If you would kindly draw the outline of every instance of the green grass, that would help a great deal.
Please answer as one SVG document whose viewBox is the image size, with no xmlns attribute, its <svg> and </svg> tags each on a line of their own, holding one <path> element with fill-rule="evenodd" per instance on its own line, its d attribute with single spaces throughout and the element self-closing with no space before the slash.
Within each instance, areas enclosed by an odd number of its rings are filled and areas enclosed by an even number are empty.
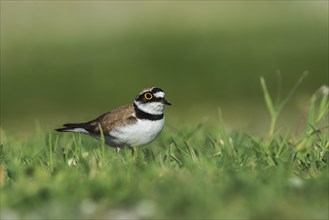
<svg viewBox="0 0 329 220">
<path fill-rule="evenodd" d="M 266 219 L 279 218 L 328 219 L 328 163 L 329 159 L 328 128 L 328 94 L 326 86 L 311 95 L 321 84 L 328 83 L 328 3 L 324 1 L 162 1 L 158 2 L 108 1 L 38 1 L 1 1 L 1 57 L 0 61 L 1 125 L 0 161 L 1 219 L 26 218 L 142 218 L 168 217 L 195 218 L 235 218 Z M 127 103 L 143 88 L 149 86 L 158 86 L 164 89 L 173 106 L 166 113 L 167 123 L 163 132 L 153 143 L 138 150 L 135 158 L 128 149 L 115 154 L 115 150 L 87 136 L 57 133 L 52 130 L 64 122 L 89 120 L 101 113 Z M 303 71 L 308 71 L 307 83 L 294 82 Z M 277 100 L 273 95 L 278 74 L 283 80 L 282 86 L 278 86 Z M 34 119 L 40 120 L 40 126 L 33 127 Z"/>
<path fill-rule="evenodd" d="M 328 175 L 329 149 L 328 124 L 328 96 L 324 94 L 328 88 L 323 87 L 311 97 L 308 108 L 308 116 L 295 132 L 288 132 L 276 127 L 270 126 L 269 135 L 263 137 L 238 131 L 229 131 L 225 128 L 224 117 L 219 109 L 218 126 L 211 126 L 205 123 L 187 125 L 176 128 L 167 126 L 158 139 L 150 145 L 139 149 L 133 158 L 129 150 L 124 150 L 117 154 L 113 148 L 104 148 L 104 144 L 85 136 L 70 134 L 60 134 L 37 127 L 35 137 L 27 140 L 18 139 L 13 135 L 2 136 L 0 152 L 1 164 L 1 218 L 101 218 L 219 218 L 223 219 L 232 218 L 268 219 L 279 218 L 328 219 Z M 268 90 L 264 88 L 264 95 L 268 103 L 271 98 Z M 265 80 L 262 79 L 262 87 L 266 88 Z"/>
</svg>

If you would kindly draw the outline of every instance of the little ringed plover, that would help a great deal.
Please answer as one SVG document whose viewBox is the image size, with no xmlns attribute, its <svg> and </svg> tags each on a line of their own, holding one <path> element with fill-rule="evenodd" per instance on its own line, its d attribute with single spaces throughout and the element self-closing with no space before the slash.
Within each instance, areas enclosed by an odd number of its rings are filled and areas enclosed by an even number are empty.
<svg viewBox="0 0 329 220">
<path fill-rule="evenodd" d="M 117 149 L 117 153 L 122 147 L 126 146 L 130 147 L 134 153 L 134 147 L 147 144 L 153 141 L 160 133 L 164 125 L 164 111 L 165 105 L 170 105 L 172 104 L 165 99 L 165 94 L 163 90 L 156 87 L 148 88 L 141 91 L 136 97 L 133 103 L 125 105 L 104 114 L 91 121 L 80 123 L 68 123 L 63 125 L 63 128 L 56 129 L 56 131 L 63 132 L 75 132 L 85 134 L 100 140 L 102 132 L 106 144 Z"/>
</svg>

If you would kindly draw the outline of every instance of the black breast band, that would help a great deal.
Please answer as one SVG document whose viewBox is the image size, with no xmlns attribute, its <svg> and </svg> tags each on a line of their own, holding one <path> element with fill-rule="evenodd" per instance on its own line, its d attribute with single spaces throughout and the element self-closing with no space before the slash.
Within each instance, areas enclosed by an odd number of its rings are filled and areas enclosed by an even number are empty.
<svg viewBox="0 0 329 220">
<path fill-rule="evenodd" d="M 158 120 L 159 120 L 163 119 L 164 115 L 165 114 L 150 114 L 143 111 L 139 109 L 135 103 L 134 104 L 134 108 L 136 113 L 136 117 L 139 119 L 145 119 L 153 121 Z"/>
</svg>

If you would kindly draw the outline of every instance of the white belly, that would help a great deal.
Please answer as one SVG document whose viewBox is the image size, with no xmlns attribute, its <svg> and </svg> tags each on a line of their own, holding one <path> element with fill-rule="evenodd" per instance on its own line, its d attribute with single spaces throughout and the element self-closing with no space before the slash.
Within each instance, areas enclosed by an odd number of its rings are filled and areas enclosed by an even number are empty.
<svg viewBox="0 0 329 220">
<path fill-rule="evenodd" d="M 132 147 L 147 144 L 153 141 L 160 133 L 164 125 L 164 119 L 154 121 L 148 120 L 142 120 L 138 119 L 137 123 L 132 125 L 125 126 L 114 130 L 110 132 L 110 135 L 105 137 L 105 140 L 108 145 L 115 147 L 127 146 Z"/>
</svg>

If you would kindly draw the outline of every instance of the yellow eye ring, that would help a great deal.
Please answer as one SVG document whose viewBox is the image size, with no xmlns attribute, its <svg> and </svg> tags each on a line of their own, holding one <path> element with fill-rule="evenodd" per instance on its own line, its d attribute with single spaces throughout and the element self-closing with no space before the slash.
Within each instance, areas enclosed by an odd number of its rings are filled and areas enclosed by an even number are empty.
<svg viewBox="0 0 329 220">
<path fill-rule="evenodd" d="M 144 94 L 144 98 L 147 100 L 151 100 L 153 97 L 154 96 L 150 93 L 148 92 Z"/>
</svg>

